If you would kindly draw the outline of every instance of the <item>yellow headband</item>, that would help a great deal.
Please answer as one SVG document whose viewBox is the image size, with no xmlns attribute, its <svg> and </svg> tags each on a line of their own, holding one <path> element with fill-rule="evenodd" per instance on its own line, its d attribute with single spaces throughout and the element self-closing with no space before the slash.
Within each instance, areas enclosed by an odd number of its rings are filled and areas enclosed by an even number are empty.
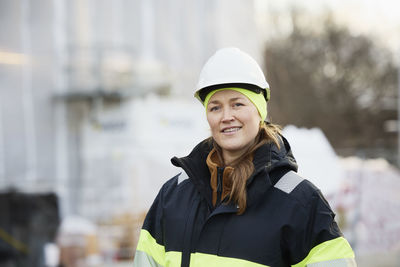
<svg viewBox="0 0 400 267">
<path fill-rule="evenodd" d="M 223 88 L 221 89 L 217 89 L 213 91 L 210 92 L 206 97 L 203 103 L 203 104 L 207 111 L 207 109 L 208 103 L 211 97 L 217 92 L 224 90 L 231 90 L 236 91 L 244 95 L 254 104 L 258 111 L 260 115 L 262 123 L 266 119 L 267 115 L 267 103 L 263 94 L 261 93 L 258 94 L 252 91 L 246 89 L 238 88 Z"/>
</svg>

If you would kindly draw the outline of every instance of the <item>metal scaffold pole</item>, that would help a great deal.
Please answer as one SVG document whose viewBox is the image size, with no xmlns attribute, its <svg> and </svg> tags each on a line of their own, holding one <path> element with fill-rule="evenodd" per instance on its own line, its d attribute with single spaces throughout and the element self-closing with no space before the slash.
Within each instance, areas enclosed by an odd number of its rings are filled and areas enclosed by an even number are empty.
<svg viewBox="0 0 400 267">
<path fill-rule="evenodd" d="M 398 56 L 398 64 L 397 68 L 398 74 L 397 78 L 398 83 L 398 87 L 397 104 L 397 111 L 398 115 L 397 120 L 397 132 L 398 142 L 397 165 L 400 169 L 400 46 L 398 52 L 397 58 Z"/>
</svg>

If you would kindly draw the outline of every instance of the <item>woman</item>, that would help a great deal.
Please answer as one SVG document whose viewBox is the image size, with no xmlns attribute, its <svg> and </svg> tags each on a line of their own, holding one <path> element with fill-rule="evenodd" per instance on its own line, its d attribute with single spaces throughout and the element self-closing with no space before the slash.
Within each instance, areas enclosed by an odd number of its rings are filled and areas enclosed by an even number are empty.
<svg viewBox="0 0 400 267">
<path fill-rule="evenodd" d="M 334 214 L 318 189 L 308 181 L 296 174 L 297 166 L 287 141 L 281 134 L 278 127 L 266 122 L 269 87 L 260 68 L 252 58 L 236 48 L 226 48 L 218 51 L 209 59 L 203 68 L 195 95 L 205 107 L 207 119 L 213 136 L 198 144 L 187 157 L 180 158 L 174 157 L 171 163 L 182 169 L 180 173 L 164 184 L 147 215 L 140 236 L 133 266 L 208 266 L 348 266 L 356 266 L 352 249 L 341 233 L 334 219 Z"/>
</svg>

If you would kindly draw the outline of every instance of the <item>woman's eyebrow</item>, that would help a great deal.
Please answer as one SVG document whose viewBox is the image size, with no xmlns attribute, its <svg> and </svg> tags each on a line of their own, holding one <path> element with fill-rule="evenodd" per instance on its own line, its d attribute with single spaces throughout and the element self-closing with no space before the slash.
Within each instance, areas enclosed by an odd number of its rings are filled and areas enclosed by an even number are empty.
<svg viewBox="0 0 400 267">
<path fill-rule="evenodd" d="M 211 102 L 210 100 L 208 104 L 216 104 L 221 103 L 217 100 L 212 100 Z"/>
<path fill-rule="evenodd" d="M 232 102 L 239 100 L 241 100 L 245 98 L 243 97 L 232 97 L 234 98 L 230 98 L 229 101 Z M 210 103 L 208 104 L 217 104 L 221 102 L 218 100 L 213 100 L 208 102 Z"/>
</svg>

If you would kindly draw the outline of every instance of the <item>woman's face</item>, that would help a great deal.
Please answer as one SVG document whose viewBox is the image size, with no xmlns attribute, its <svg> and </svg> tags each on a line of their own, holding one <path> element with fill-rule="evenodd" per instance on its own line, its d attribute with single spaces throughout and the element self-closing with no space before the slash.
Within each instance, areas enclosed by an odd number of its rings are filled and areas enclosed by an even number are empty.
<svg viewBox="0 0 400 267">
<path fill-rule="evenodd" d="M 211 129 L 212 135 L 217 144 L 221 147 L 224 159 L 226 164 L 239 157 L 253 144 L 258 133 L 261 118 L 255 106 L 245 95 L 233 90 L 224 90 L 216 93 L 209 100 L 207 108 L 207 119 Z"/>
</svg>

